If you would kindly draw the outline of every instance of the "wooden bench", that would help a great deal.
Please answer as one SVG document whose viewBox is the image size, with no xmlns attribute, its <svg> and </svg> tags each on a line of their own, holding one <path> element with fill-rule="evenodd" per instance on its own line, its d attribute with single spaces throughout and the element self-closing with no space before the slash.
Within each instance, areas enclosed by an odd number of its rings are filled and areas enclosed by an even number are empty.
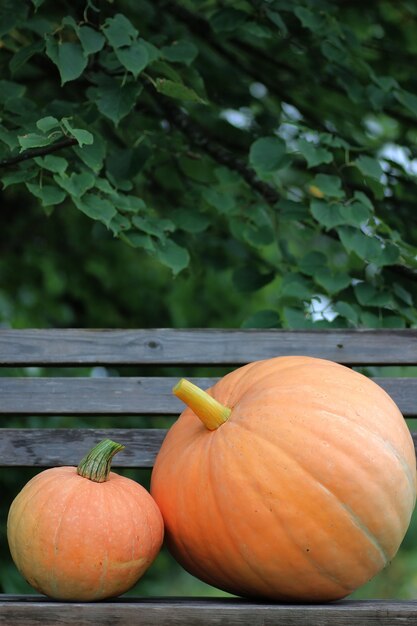
<svg viewBox="0 0 417 626">
<path fill-rule="evenodd" d="M 350 330 L 328 331 L 234 330 L 20 330 L 0 329 L 0 365 L 4 367 L 107 367 L 132 366 L 140 376 L 74 377 L 0 376 L 0 412 L 3 416 L 0 438 L 0 466 L 45 468 L 60 465 L 76 465 L 82 455 L 94 444 L 106 436 L 126 444 L 126 450 L 114 458 L 114 467 L 151 467 L 165 433 L 163 429 L 117 428 L 118 418 L 123 415 L 174 416 L 181 411 L 181 403 L 171 394 L 171 388 L 182 374 L 206 388 L 213 383 L 213 378 L 192 378 L 193 367 L 205 366 L 204 372 L 212 370 L 217 374 L 248 362 L 280 355 L 308 355 L 322 357 L 353 366 L 417 365 L 417 330 Z M 1 595 L 0 600 L 0 624 L 6 626 L 93 625 L 212 625 L 217 624 L 257 626 L 317 626 L 417 624 L 417 602 L 367 600 L 359 601 L 347 600 L 321 605 L 288 605 L 253 602 L 237 598 L 160 598 L 124 597 L 100 603 L 69 603 L 54 601 L 39 595 L 15 596 Z M 8 422 L 12 416 L 114 416 L 114 428 L 12 428 Z M 375 379 L 396 401 L 406 418 L 417 415 L 417 378 L 382 377 Z M 170 375 L 160 376 L 161 368 Z"/>
</svg>

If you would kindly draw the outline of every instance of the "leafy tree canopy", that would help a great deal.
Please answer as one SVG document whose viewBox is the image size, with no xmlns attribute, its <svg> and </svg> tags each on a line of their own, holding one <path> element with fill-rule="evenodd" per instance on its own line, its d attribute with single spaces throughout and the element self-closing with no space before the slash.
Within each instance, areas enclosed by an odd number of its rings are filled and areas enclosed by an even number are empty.
<svg viewBox="0 0 417 626">
<path fill-rule="evenodd" d="M 0 166 L 3 205 L 33 200 L 52 223 L 64 216 L 68 223 L 80 212 L 130 248 L 141 260 L 152 259 L 177 275 L 213 273 L 231 268 L 235 292 L 259 299 L 259 310 L 239 323 L 251 326 L 307 327 L 313 325 L 395 327 L 416 326 L 417 221 L 414 212 L 416 172 L 417 103 L 415 71 L 417 7 L 413 1 L 363 3 L 354 0 L 338 3 L 321 0 L 238 0 L 230 4 L 212 0 L 119 0 L 79 0 L 69 3 L 46 0 L 3 0 L 0 5 Z"/>
</svg>

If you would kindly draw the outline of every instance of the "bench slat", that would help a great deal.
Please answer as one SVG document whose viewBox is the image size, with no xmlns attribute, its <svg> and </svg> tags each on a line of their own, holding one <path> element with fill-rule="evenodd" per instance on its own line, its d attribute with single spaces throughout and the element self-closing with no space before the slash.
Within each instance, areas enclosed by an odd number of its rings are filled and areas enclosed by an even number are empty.
<svg viewBox="0 0 417 626">
<path fill-rule="evenodd" d="M 118 415 L 123 414 L 138 415 L 156 414 L 177 415 L 184 409 L 184 404 L 172 394 L 172 389 L 180 377 L 149 377 L 63 378 L 0 378 L 0 414 L 35 415 L 67 415 L 71 414 L 94 415 Z M 190 378 L 193 382 L 206 389 L 218 379 L 200 378 Z"/>
<path fill-rule="evenodd" d="M 92 447 L 103 439 L 109 438 L 127 447 L 115 456 L 112 463 L 112 467 L 152 467 L 157 453 L 166 434 L 166 429 L 116 429 L 62 428 L 21 429 L 5 428 L 0 430 L 0 466 L 41 467 L 49 467 L 67 465 L 77 465 L 81 459 Z"/>
<path fill-rule="evenodd" d="M 247 601 L 239 598 L 123 598 L 101 603 L 73 603 L 55 602 L 39 597 L 0 596 L 0 624 L 6 626 L 55 626 L 59 624 L 63 626 L 97 626 L 179 626 L 185 624 L 189 626 L 207 626 L 223 624 L 230 626 L 240 626 L 245 623 L 254 626 L 337 626 L 369 626 L 375 624 L 382 626 L 394 626 L 406 623 L 415 624 L 417 619 L 417 601 L 400 602 L 385 600 L 342 601 L 328 604 L 300 605 L 271 604 Z"/>
<path fill-rule="evenodd" d="M 277 329 L 271 330 L 169 329 L 115 330 L 40 329 L 0 329 L 0 365 L 46 365 L 59 364 L 63 365 L 98 364 L 239 364 L 280 355 L 306 355 L 317 356 L 349 364 L 415 364 L 417 351 L 417 331 L 413 329 L 385 330 L 372 330 L 364 329 L 338 330 L 290 331 Z"/>
<path fill-rule="evenodd" d="M 149 377 L 67 378 L 10 378 L 0 377 L 0 414 L 31 415 L 113 415 L 118 414 L 141 415 L 178 415 L 185 407 L 172 393 L 172 388 L 178 381 L 179 377 Z M 417 415 L 417 378 L 374 378 L 374 380 L 389 393 L 405 416 Z M 217 378 L 189 378 L 203 389 L 208 388 L 218 380 Z"/>
<path fill-rule="evenodd" d="M 1 429 L 0 448 L 0 466 L 7 467 L 47 467 L 67 465 L 77 465 L 83 456 L 97 443 L 107 437 L 127 447 L 115 456 L 112 463 L 112 467 L 149 468 L 153 466 L 157 453 L 166 434 L 166 429 L 59 429 L 9 429 Z M 417 450 L 417 432 L 412 432 L 414 444 Z"/>
</svg>

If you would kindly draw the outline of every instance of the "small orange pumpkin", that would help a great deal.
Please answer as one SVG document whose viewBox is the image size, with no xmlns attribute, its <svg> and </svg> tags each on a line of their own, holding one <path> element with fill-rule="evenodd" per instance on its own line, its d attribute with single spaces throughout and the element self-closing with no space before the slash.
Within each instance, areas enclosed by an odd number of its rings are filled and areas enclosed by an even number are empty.
<svg viewBox="0 0 417 626">
<path fill-rule="evenodd" d="M 78 467 L 58 467 L 45 470 L 30 480 L 12 502 L 8 515 L 7 532 L 11 554 L 19 571 L 36 590 L 51 597 L 63 600 L 92 601 L 120 595 L 134 585 L 156 557 L 163 541 L 163 523 L 160 511 L 149 493 L 135 481 L 110 471 L 111 458 L 125 446 L 106 440 L 96 446 L 81 462 Z"/>
<path fill-rule="evenodd" d="M 289 601 L 326 601 L 344 597 L 370 579 L 391 561 L 404 537 L 416 500 L 416 461 L 412 438 L 399 409 L 385 391 L 368 378 L 344 366 L 325 360 L 306 357 L 279 357 L 246 365 L 227 375 L 205 393 L 184 379 L 173 391 L 189 405 L 169 431 L 156 460 L 151 481 L 151 492 L 163 515 L 169 547 L 176 558 L 188 571 L 208 583 L 238 595 Z"/>
</svg>

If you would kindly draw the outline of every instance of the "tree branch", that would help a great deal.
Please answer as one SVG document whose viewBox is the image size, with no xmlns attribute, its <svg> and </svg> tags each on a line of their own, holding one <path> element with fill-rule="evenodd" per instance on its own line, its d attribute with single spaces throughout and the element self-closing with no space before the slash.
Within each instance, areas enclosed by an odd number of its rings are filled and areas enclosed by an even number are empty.
<svg viewBox="0 0 417 626">
<path fill-rule="evenodd" d="M 55 143 L 45 147 L 29 149 L 13 157 L 6 159 L 0 161 L 0 167 L 5 167 L 12 166 L 21 162 L 26 161 L 33 158 L 50 154 L 60 150 L 67 147 L 75 145 L 78 143 L 76 139 L 71 137 L 67 137 Z"/>
<path fill-rule="evenodd" d="M 182 110 L 154 92 L 152 96 L 157 102 L 159 106 L 163 111 L 167 119 L 187 137 L 191 144 L 201 149 L 213 158 L 217 162 L 228 167 L 233 170 L 238 172 L 247 183 L 251 187 L 261 195 L 270 205 L 274 205 L 280 198 L 279 194 L 272 186 L 259 180 L 254 170 L 246 165 L 241 159 L 206 136 L 198 125 Z"/>
</svg>

